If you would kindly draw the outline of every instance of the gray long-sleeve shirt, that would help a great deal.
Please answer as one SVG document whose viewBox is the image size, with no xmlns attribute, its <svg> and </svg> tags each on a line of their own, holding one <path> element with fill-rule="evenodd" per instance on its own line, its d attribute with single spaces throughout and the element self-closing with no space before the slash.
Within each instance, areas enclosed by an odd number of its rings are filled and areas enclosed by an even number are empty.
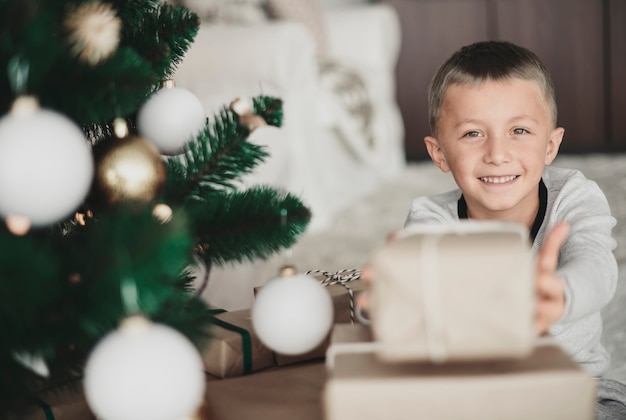
<svg viewBox="0 0 626 420">
<path fill-rule="evenodd" d="M 611 233 L 617 221 L 611 215 L 609 206 L 605 196 L 596 183 L 586 178 L 580 171 L 546 166 L 542 178 L 548 192 L 543 220 L 533 241 L 533 248 L 539 250 L 546 234 L 557 222 L 566 221 L 570 226 L 570 235 L 561 249 L 557 273 L 565 280 L 566 310 L 562 318 L 550 328 L 550 332 L 560 343 L 566 352 L 593 375 L 600 377 L 609 364 L 609 355 L 600 342 L 602 327 L 601 309 L 613 298 L 617 283 L 617 264 L 613 251 L 617 245 Z M 459 221 L 459 207 L 460 189 L 438 195 L 416 198 L 412 203 L 405 226 L 415 223 L 453 223 Z"/>
</svg>

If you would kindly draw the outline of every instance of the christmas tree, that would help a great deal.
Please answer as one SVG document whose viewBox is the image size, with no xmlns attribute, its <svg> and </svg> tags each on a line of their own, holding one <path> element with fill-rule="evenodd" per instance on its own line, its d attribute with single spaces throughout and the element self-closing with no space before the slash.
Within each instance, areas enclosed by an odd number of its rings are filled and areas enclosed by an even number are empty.
<svg viewBox="0 0 626 420">
<path fill-rule="evenodd" d="M 199 261 L 208 266 L 265 257 L 293 244 L 310 219 L 309 211 L 297 197 L 267 186 L 241 187 L 238 181 L 266 158 L 268 151 L 245 140 L 257 126 L 282 124 L 281 100 L 262 96 L 253 99 L 249 107 L 225 106 L 217 115 L 203 119 L 200 129 L 186 136 L 183 148 L 174 152 L 145 138 L 138 122 L 147 103 L 166 89 L 163 82 L 171 78 L 198 31 L 199 18 L 184 8 L 149 0 L 0 0 L 0 113 L 0 212 L 4 222 L 0 229 L 0 414 L 5 419 L 41 387 L 65 382 L 82 376 L 85 361 L 100 339 L 130 314 L 141 313 L 155 322 L 175 328 L 200 348 L 210 337 L 211 311 L 192 289 L 193 276 L 189 268 Z M 80 132 L 83 140 L 69 144 L 74 125 Z M 166 106 L 147 119 L 148 124 L 169 111 Z"/>
</svg>

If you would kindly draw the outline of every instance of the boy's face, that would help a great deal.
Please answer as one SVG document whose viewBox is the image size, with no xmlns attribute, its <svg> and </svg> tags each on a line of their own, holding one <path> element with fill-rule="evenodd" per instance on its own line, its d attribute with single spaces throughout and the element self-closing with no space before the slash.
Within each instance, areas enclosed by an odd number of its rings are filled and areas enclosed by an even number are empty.
<svg viewBox="0 0 626 420">
<path fill-rule="evenodd" d="M 469 217 L 476 219 L 490 219 L 512 221 L 531 226 L 538 208 L 538 185 L 545 165 L 549 165 L 556 156 L 564 133 L 562 128 L 553 128 L 550 108 L 538 84 L 532 81 L 514 78 L 497 81 L 488 80 L 476 85 L 453 85 L 448 88 L 444 96 L 437 129 L 437 137 L 426 137 L 425 142 L 431 158 L 442 171 L 451 172 L 467 203 Z"/>
</svg>

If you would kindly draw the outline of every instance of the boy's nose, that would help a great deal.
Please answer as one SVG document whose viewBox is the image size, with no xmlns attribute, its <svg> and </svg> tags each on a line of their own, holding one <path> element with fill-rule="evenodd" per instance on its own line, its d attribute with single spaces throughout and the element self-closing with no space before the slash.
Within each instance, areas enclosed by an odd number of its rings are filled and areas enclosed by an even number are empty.
<svg viewBox="0 0 626 420">
<path fill-rule="evenodd" d="M 500 165 L 511 161 L 512 154 L 511 153 L 510 145 L 506 138 L 499 136 L 489 136 L 484 144 L 485 144 L 485 151 L 484 156 L 485 162 L 491 164 Z"/>
</svg>

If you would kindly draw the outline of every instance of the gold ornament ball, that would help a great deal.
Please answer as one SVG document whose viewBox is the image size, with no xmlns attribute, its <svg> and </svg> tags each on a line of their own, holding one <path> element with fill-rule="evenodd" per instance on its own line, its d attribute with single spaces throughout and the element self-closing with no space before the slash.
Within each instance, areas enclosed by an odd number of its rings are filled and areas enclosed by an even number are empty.
<svg viewBox="0 0 626 420">
<path fill-rule="evenodd" d="M 96 197 L 105 204 L 110 205 L 133 202 L 151 202 L 157 198 L 166 180 L 166 172 L 165 165 L 156 146 L 144 138 L 136 136 L 129 136 L 122 138 L 111 138 L 97 144 L 94 148 L 94 155 L 96 163 L 95 182 Z"/>
<path fill-rule="evenodd" d="M 121 38 L 122 22 L 112 5 L 96 1 L 92 1 L 76 6 L 69 6 L 63 25 L 67 33 L 67 40 L 70 46 L 71 53 L 84 63 L 94 66 L 107 59 L 113 55 L 117 49 Z"/>
</svg>

